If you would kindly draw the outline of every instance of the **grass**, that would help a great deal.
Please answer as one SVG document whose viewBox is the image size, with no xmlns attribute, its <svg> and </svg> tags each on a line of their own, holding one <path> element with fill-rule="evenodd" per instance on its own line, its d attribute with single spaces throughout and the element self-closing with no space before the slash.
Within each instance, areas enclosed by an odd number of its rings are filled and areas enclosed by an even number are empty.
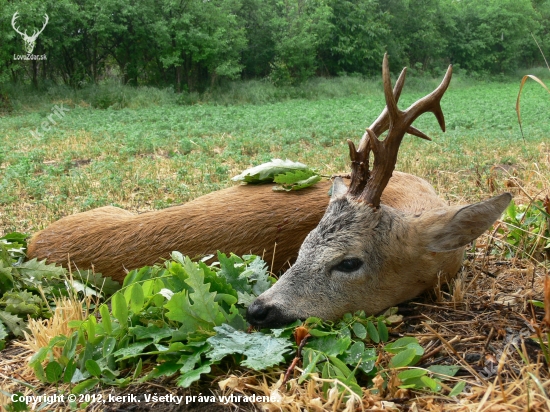
<svg viewBox="0 0 550 412">
<path fill-rule="evenodd" d="M 122 109 L 95 109 L 86 101 L 53 92 L 50 100 L 40 95 L 26 107 L 21 101 L 14 105 L 20 108 L 10 115 L 0 118 L 0 235 L 13 231 L 35 232 L 62 216 L 109 204 L 137 211 L 156 209 L 185 202 L 203 194 L 229 186 L 231 177 L 247 167 L 278 157 L 302 161 L 327 175 L 348 170 L 346 139 L 359 140 L 362 132 L 385 106 L 380 84 L 352 78 L 319 81 L 319 87 L 326 91 L 311 98 L 290 99 L 272 103 L 228 105 L 205 103 L 183 106 L 144 89 Z M 446 115 L 447 133 L 441 133 L 433 116 L 425 115 L 415 124 L 433 138 L 433 143 L 407 136 L 403 143 L 397 168 L 427 178 L 450 203 L 474 201 L 505 190 L 512 174 L 524 184 L 533 186 L 532 195 L 548 186 L 550 146 L 547 142 L 550 134 L 550 101 L 540 87 L 526 87 L 522 100 L 522 116 L 525 128 L 525 142 L 521 139 L 514 109 L 518 82 L 477 82 L 459 79 L 450 88 L 443 100 L 443 109 Z M 435 87 L 438 81 L 410 78 L 401 99 L 401 107 L 405 107 Z M 40 125 L 52 114 L 51 107 L 62 104 L 71 110 L 45 132 Z M 338 90 L 343 86 L 347 95 L 333 96 L 325 90 Z M 353 88 L 362 85 L 360 92 L 352 93 Z M 151 94 L 150 102 L 144 103 L 147 94 Z M 36 128 L 43 136 L 31 134 Z M 245 83 L 244 87 L 255 88 L 254 84 Z"/>
</svg>

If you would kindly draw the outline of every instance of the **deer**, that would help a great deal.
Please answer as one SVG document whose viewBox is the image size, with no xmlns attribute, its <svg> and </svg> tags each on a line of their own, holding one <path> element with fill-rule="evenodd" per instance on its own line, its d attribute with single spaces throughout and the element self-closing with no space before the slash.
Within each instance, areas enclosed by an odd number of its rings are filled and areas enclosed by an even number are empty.
<svg viewBox="0 0 550 412">
<path fill-rule="evenodd" d="M 18 12 L 14 12 L 11 23 L 14 30 L 20 35 L 21 35 L 24 41 L 26 52 L 31 55 L 33 51 L 36 44 L 36 41 L 38 37 L 43 31 L 48 23 L 49 19 L 48 15 L 44 13 L 45 22 L 40 30 L 33 29 L 33 33 L 30 37 L 26 32 L 21 32 L 16 26 L 16 21 L 18 18 Z"/>
<path fill-rule="evenodd" d="M 433 112 L 441 128 L 445 132 L 445 121 L 440 102 L 451 80 L 453 66 L 449 67 L 440 85 L 432 92 L 402 111 L 397 107 L 406 72 L 402 71 L 392 92 L 387 53 L 383 60 L 382 74 L 386 107 L 373 124 L 366 130 L 357 147 L 348 139 L 351 168 L 351 180 L 348 188 L 339 177 L 334 180 L 330 202 L 318 225 L 309 233 L 301 246 L 295 263 L 272 287 L 260 295 L 248 308 L 246 318 L 249 323 L 258 328 L 276 328 L 295 321 L 313 316 L 327 320 L 337 320 L 346 313 L 362 311 L 369 315 L 377 314 L 387 308 L 408 300 L 433 287 L 437 282 L 450 280 L 460 270 L 466 245 L 481 235 L 499 218 L 511 200 L 511 194 L 504 193 L 484 201 L 464 206 L 448 206 L 420 180 L 410 184 L 394 204 L 385 203 L 383 193 L 388 187 L 394 172 L 398 151 L 405 132 L 424 139 L 430 138 L 411 124 L 425 112 Z M 372 171 L 369 166 L 371 152 L 373 156 Z M 387 135 L 381 140 L 381 134 L 387 130 Z"/>
<path fill-rule="evenodd" d="M 64 217 L 33 235 L 28 244 L 27 257 L 59 264 L 72 269 L 92 269 L 121 283 L 129 270 L 152 265 L 170 257 L 171 252 L 176 250 L 192 257 L 206 256 L 216 254 L 217 250 L 234 253 L 238 255 L 251 254 L 262 256 L 274 273 L 281 271 L 297 257 L 299 248 L 306 237 L 320 221 L 329 203 L 328 193 L 332 185 L 331 181 L 321 181 L 311 188 L 285 193 L 272 191 L 271 185 L 239 185 L 210 193 L 184 204 L 146 213 L 136 214 L 118 207 L 106 206 Z M 414 176 L 397 172 L 388 185 L 384 197 L 386 203 L 393 205 L 410 184 L 423 185 Z"/>
<path fill-rule="evenodd" d="M 301 246 L 310 232 L 314 231 L 335 201 L 333 197 L 349 184 L 351 188 L 357 186 L 358 173 L 354 171 L 351 182 L 337 178 L 334 182 L 322 181 L 309 188 L 288 193 L 274 192 L 269 185 L 240 185 L 207 194 L 185 204 L 147 213 L 136 214 L 117 207 L 106 206 L 64 217 L 38 232 L 29 240 L 27 256 L 60 264 L 73 269 L 92 269 L 121 282 L 129 270 L 157 263 L 169 257 L 174 249 L 192 257 L 212 255 L 218 250 L 238 254 L 255 254 L 263 257 L 274 273 L 281 271 L 297 260 Z M 426 219 L 423 213 L 447 206 L 428 182 L 414 175 L 393 170 L 380 196 L 383 209 L 395 210 L 394 214 L 408 213 Z M 462 249 L 450 254 L 439 254 L 433 257 L 448 274 L 456 273 L 462 261 Z M 378 136 L 390 128 L 394 135 L 397 131 L 395 121 L 390 121 L 387 107 L 369 129 Z M 282 308 L 276 301 L 263 295 L 249 309 L 250 320 L 259 323 L 254 314 L 264 301 L 267 306 L 271 302 Z M 406 68 L 397 79 L 392 98 L 397 102 L 404 84 Z M 430 139 L 410 125 L 407 131 L 423 138 Z M 302 317 L 315 311 L 305 310 L 301 313 L 289 311 L 288 317 L 296 315 Z M 285 273 L 276 284 L 288 282 L 289 277 Z M 486 229 L 480 229 L 472 239 L 480 235 Z M 332 198 L 327 195 L 332 185 Z M 446 267 L 445 258 L 452 261 Z M 386 66 L 385 71 L 389 77 L 389 70 Z M 362 152 L 367 149 L 360 144 Z M 407 247 L 414 249 L 414 244 Z"/>
</svg>

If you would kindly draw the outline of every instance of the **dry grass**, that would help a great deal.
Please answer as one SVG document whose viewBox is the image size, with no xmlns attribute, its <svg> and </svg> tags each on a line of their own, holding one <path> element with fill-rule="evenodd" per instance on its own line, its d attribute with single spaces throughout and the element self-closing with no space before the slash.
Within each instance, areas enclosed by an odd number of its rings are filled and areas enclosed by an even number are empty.
<svg viewBox="0 0 550 412">
<path fill-rule="evenodd" d="M 374 389 L 365 389 L 362 398 L 350 394 L 342 383 L 332 380 L 324 380 L 316 376 L 299 386 L 297 382 L 301 370 L 298 366 L 288 385 L 282 386 L 283 368 L 263 374 L 229 372 L 212 383 L 204 382 L 187 390 L 178 389 L 170 379 L 124 388 L 105 388 L 97 393 L 109 394 L 156 393 L 229 395 L 230 394 L 272 396 L 279 402 L 260 404 L 239 403 L 237 407 L 244 410 L 293 411 L 307 410 L 318 411 L 477 411 L 547 411 L 550 400 L 547 393 L 550 382 L 549 369 L 543 358 L 540 348 L 533 338 L 537 327 L 541 327 L 544 313 L 529 303 L 531 299 L 543 300 L 543 281 L 548 269 L 525 260 L 512 262 L 487 254 L 485 249 L 490 243 L 488 234 L 478 241 L 479 248 L 468 254 L 463 270 L 450 286 L 442 285 L 436 293 L 428 293 L 409 303 L 399 306 L 403 318 L 390 329 L 391 336 L 415 336 L 426 350 L 419 366 L 440 365 L 461 365 L 460 373 L 445 384 L 448 389 L 463 379 L 467 384 L 464 392 L 453 399 L 438 394 L 413 392 L 399 389 L 397 377 L 390 379 L 388 387 L 382 388 L 380 379 L 374 379 Z M 60 304 L 53 320 L 33 326 L 34 334 L 26 344 L 13 344 L 4 351 L 0 367 L 0 386 L 11 391 L 19 390 L 25 393 L 55 393 L 56 387 L 40 384 L 24 364 L 35 350 L 47 340 L 46 333 L 50 336 L 66 329 L 66 316 L 79 318 L 72 303 Z M 160 411 L 175 410 L 173 405 L 159 404 L 146 406 Z M 138 405 L 121 403 L 109 405 L 110 410 Z M 97 403 L 87 409 L 95 411 L 104 410 Z M 59 393 L 68 393 L 68 388 L 60 386 Z M 33 386 L 33 390 L 25 386 L 23 382 Z"/>
</svg>

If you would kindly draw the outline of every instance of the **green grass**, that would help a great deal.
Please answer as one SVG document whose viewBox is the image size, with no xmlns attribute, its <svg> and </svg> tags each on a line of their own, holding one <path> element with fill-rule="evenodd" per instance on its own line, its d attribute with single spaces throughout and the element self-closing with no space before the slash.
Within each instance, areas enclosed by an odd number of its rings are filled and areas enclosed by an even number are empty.
<svg viewBox="0 0 550 412">
<path fill-rule="evenodd" d="M 304 162 L 326 174 L 348 171 L 346 138 L 358 141 L 364 130 L 378 115 L 385 104 L 380 82 L 351 78 L 325 80 L 296 89 L 276 89 L 269 85 L 253 82 L 229 85 L 216 95 L 192 97 L 198 104 L 182 105 L 181 96 L 153 89 L 132 90 L 118 86 L 76 93 L 52 89 L 47 93 L 34 96 L 27 94 L 12 99 L 15 111 L 0 119 L 0 235 L 16 230 L 32 233 L 65 215 L 109 204 L 139 211 L 161 208 L 188 201 L 200 195 L 232 185 L 229 178 L 250 166 L 278 157 Z M 522 113 L 525 141 L 521 137 L 514 108 L 520 81 L 480 82 L 457 77 L 442 100 L 447 122 L 447 133 L 441 133 L 433 116 L 426 114 L 414 124 L 432 137 L 433 143 L 408 136 L 403 143 L 397 168 L 427 178 L 452 204 L 486 198 L 491 191 L 504 192 L 511 173 L 515 173 L 534 196 L 549 185 L 550 96 L 536 84 L 527 84 L 522 97 Z M 410 78 L 407 83 L 399 106 L 403 108 L 433 89 L 439 80 Z M 46 120 L 53 105 L 62 103 L 71 109 L 62 120 L 38 138 L 29 133 Z M 93 108 L 101 93 L 118 93 L 118 103 L 106 110 Z"/>
</svg>

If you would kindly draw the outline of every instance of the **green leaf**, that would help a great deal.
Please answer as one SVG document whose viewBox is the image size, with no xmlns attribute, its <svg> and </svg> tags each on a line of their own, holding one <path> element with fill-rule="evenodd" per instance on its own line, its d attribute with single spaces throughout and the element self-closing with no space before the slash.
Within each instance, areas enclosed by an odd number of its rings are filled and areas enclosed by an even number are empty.
<svg viewBox="0 0 550 412">
<path fill-rule="evenodd" d="M 309 187 L 320 181 L 322 178 L 310 169 L 305 169 L 293 172 L 289 172 L 275 176 L 274 182 L 279 184 L 280 186 L 273 187 L 273 190 L 278 191 L 285 191 L 298 190 Z"/>
<path fill-rule="evenodd" d="M 441 379 L 446 379 L 446 378 L 455 376 L 456 374 L 461 368 L 460 366 L 452 365 L 433 365 L 429 367 L 428 366 L 428 370 L 434 373 L 434 376 Z"/>
<path fill-rule="evenodd" d="M 439 392 L 441 389 L 441 385 L 435 380 L 427 376 L 423 376 L 419 378 L 428 388 L 434 392 Z"/>
<path fill-rule="evenodd" d="M 130 286 L 130 300 L 129 298 L 130 310 L 134 313 L 139 313 L 143 307 L 144 303 L 144 295 L 142 287 L 139 283 L 135 283 Z"/>
<path fill-rule="evenodd" d="M 306 346 L 312 349 L 322 352 L 328 356 L 329 355 L 335 356 L 343 354 L 351 345 L 351 338 L 347 337 L 343 337 L 339 335 L 331 335 L 322 337 L 309 340 Z"/>
<path fill-rule="evenodd" d="M 455 385 L 451 391 L 448 396 L 451 397 L 457 396 L 459 394 L 463 391 L 466 385 L 466 381 L 460 381 Z"/>
<path fill-rule="evenodd" d="M 153 378 L 158 378 L 164 376 L 171 376 L 177 372 L 182 367 L 180 363 L 172 362 L 165 362 L 155 367 L 155 368 L 149 375 L 146 379 Z"/>
<path fill-rule="evenodd" d="M 367 336 L 367 331 L 364 325 L 358 322 L 354 322 L 356 323 L 353 323 L 352 328 L 356 336 L 361 339 L 365 339 Z"/>
<path fill-rule="evenodd" d="M 27 411 L 29 410 L 27 405 L 25 401 L 24 402 L 25 396 L 20 392 L 16 392 L 15 395 L 18 395 L 13 399 L 15 399 L 9 406 L 10 409 L 6 408 L 7 411 L 17 412 L 22 411 Z M 19 400 L 22 399 L 24 400 Z"/>
<path fill-rule="evenodd" d="M 16 336 L 23 336 L 23 331 L 26 327 L 25 321 L 17 316 L 11 314 L 5 311 L 0 311 L 0 321 Z"/>
<path fill-rule="evenodd" d="M 69 359 L 73 359 L 74 358 L 78 342 L 78 332 L 73 332 L 69 338 L 65 341 L 62 352 L 62 356 L 64 356 Z"/>
<path fill-rule="evenodd" d="M 180 331 L 185 334 L 189 334 L 199 330 L 207 331 L 212 330 L 214 326 L 220 325 L 227 320 L 223 313 L 219 309 L 219 305 L 215 302 L 216 293 L 209 290 L 209 284 L 204 284 L 204 279 L 203 270 L 200 268 L 188 258 L 186 258 L 185 265 L 185 269 L 189 277 L 185 281 L 194 291 L 188 295 L 186 290 L 174 294 L 170 300 L 164 307 L 169 310 L 166 314 L 167 318 L 181 323 Z"/>
<path fill-rule="evenodd" d="M 116 346 L 116 339 L 113 337 L 108 337 L 104 340 L 103 344 L 102 353 L 104 358 L 105 358 L 112 354 Z"/>
<path fill-rule="evenodd" d="M 377 328 L 374 326 L 373 322 L 369 320 L 367 323 L 367 329 L 369 337 L 373 342 L 378 343 L 380 342 L 380 339 Z"/>
<path fill-rule="evenodd" d="M 391 360 L 389 364 L 389 368 L 397 368 L 401 367 L 410 366 L 415 358 L 416 357 L 416 353 L 415 349 L 405 349 L 394 356 Z"/>
<path fill-rule="evenodd" d="M 338 358 L 334 356 L 329 355 L 328 357 L 330 361 L 333 365 L 334 366 L 339 369 L 346 378 L 352 375 L 352 371 L 347 367 L 345 363 Z"/>
<path fill-rule="evenodd" d="M 305 366 L 298 380 L 298 384 L 303 383 L 309 376 L 312 372 L 323 353 L 315 351 L 305 349 L 303 356 L 305 365 L 307 361 L 307 366 Z"/>
<path fill-rule="evenodd" d="M 201 362 L 201 355 L 211 348 L 207 343 L 203 347 L 199 347 L 196 351 L 191 354 L 187 356 L 182 356 L 179 362 L 181 363 L 183 360 L 183 365 L 180 370 L 180 373 L 184 374 L 194 369 L 197 364 Z"/>
<path fill-rule="evenodd" d="M 2 322 L 0 320 L 0 340 L 2 340 L 6 338 L 8 336 L 8 332 L 6 328 Z"/>
<path fill-rule="evenodd" d="M 386 342 L 388 341 L 389 335 L 388 330 L 386 325 L 382 320 L 378 320 L 378 331 L 381 343 L 382 342 Z"/>
<path fill-rule="evenodd" d="M 348 364 L 353 365 L 357 364 L 362 358 L 365 348 L 365 346 L 363 342 L 359 341 L 358 342 L 354 342 L 352 346 L 346 352 L 345 362 Z"/>
<path fill-rule="evenodd" d="M 4 293 L 13 289 L 14 285 L 14 279 L 12 273 L 12 267 L 0 260 L 0 297 Z"/>
<path fill-rule="evenodd" d="M 235 255 L 228 257 L 223 253 L 218 252 L 218 259 L 220 263 L 220 267 L 219 276 L 224 278 L 237 292 L 246 293 L 252 293 L 252 288 L 246 277 L 241 275 L 244 270 L 242 263 L 243 263 L 242 259 Z M 236 267 L 240 264 L 240 268 Z"/>
<path fill-rule="evenodd" d="M 42 280 L 43 278 L 50 279 L 54 278 L 61 279 L 63 278 L 67 270 L 60 266 L 56 266 L 55 264 L 47 264 L 45 259 L 41 261 L 39 261 L 35 258 L 17 266 L 17 269 L 21 275 L 27 276 L 31 276 L 37 280 Z"/>
<path fill-rule="evenodd" d="M 177 381 L 177 385 L 186 388 L 190 386 L 193 383 L 199 380 L 201 375 L 205 373 L 209 373 L 211 370 L 211 363 L 206 363 L 198 368 L 190 371 L 180 376 Z"/>
<path fill-rule="evenodd" d="M 122 348 L 113 353 L 114 356 L 117 357 L 117 361 L 121 361 L 121 360 L 130 358 L 135 357 L 140 355 L 146 347 L 154 342 L 139 342 L 130 345 L 127 347 Z"/>
<path fill-rule="evenodd" d="M 112 327 L 111 318 L 108 306 L 106 304 L 102 304 L 99 309 L 99 310 L 101 317 L 101 322 L 106 333 L 109 335 L 112 333 Z"/>
<path fill-rule="evenodd" d="M 272 182 L 276 175 L 294 171 L 307 169 L 307 166 L 301 163 L 288 160 L 272 159 L 272 161 L 250 168 L 235 176 L 230 180 L 235 181 L 239 181 L 247 183 L 251 183 Z"/>
<path fill-rule="evenodd" d="M 332 331 L 334 330 L 329 331 L 325 331 L 317 329 L 310 329 L 309 332 L 312 336 L 316 337 L 320 337 L 332 335 L 337 335 L 338 333 L 338 331 Z"/>
<path fill-rule="evenodd" d="M 93 376 L 96 377 L 100 377 L 101 375 L 101 369 L 97 362 L 96 361 L 92 359 L 88 359 L 85 363 L 85 367 L 88 372 Z"/>
<path fill-rule="evenodd" d="M 405 381 L 408 379 L 418 378 L 427 374 L 427 370 L 425 369 L 409 369 L 399 373 L 397 376 L 401 381 Z"/>
<path fill-rule="evenodd" d="M 56 361 L 52 361 L 50 362 L 49 362 L 45 369 L 45 375 L 48 382 L 49 383 L 54 383 L 58 382 L 61 377 L 63 370 L 62 366 L 57 362 Z"/>
<path fill-rule="evenodd" d="M 99 383 L 99 379 L 95 378 L 91 379 L 89 379 L 79 383 L 79 384 L 75 385 L 71 391 L 72 394 L 80 394 L 86 392 L 97 385 Z"/>
<path fill-rule="evenodd" d="M 141 340 L 152 339 L 154 343 L 158 343 L 162 339 L 172 336 L 174 329 L 167 326 L 159 327 L 155 325 L 150 325 L 146 327 L 142 326 L 135 326 L 128 329 L 133 333 L 137 340 Z"/>
<path fill-rule="evenodd" d="M 142 358 L 140 358 L 137 365 L 135 370 L 133 374 L 133 380 L 137 380 L 137 379 L 141 373 L 142 369 Z"/>
<path fill-rule="evenodd" d="M 283 354 L 288 353 L 292 344 L 288 339 L 282 338 L 277 338 L 260 332 L 248 334 L 244 332 L 236 330 L 225 323 L 224 325 L 214 328 L 218 334 L 207 339 L 212 347 L 211 351 L 207 353 L 207 356 L 214 361 L 220 360 L 227 355 L 234 354 L 241 354 L 246 356 L 246 359 L 241 362 L 241 365 L 249 367 L 255 370 L 262 370 L 285 361 Z"/>
<path fill-rule="evenodd" d="M 65 369 L 63 376 L 63 382 L 65 383 L 69 383 L 73 380 L 72 379 L 75 374 L 77 367 L 76 362 L 72 359 L 70 359 Z"/>
<path fill-rule="evenodd" d="M 126 300 L 124 296 L 121 292 L 116 292 L 112 297 L 112 312 L 114 316 L 118 321 L 122 328 L 126 328 L 128 321 L 128 305 Z"/>
<path fill-rule="evenodd" d="M 102 292 L 106 296 L 110 296 L 112 295 L 121 288 L 120 283 L 114 280 L 110 277 L 103 277 L 100 273 L 91 271 L 90 269 L 85 271 L 79 271 L 73 272 L 73 278 L 93 287 L 97 290 Z"/>
</svg>

